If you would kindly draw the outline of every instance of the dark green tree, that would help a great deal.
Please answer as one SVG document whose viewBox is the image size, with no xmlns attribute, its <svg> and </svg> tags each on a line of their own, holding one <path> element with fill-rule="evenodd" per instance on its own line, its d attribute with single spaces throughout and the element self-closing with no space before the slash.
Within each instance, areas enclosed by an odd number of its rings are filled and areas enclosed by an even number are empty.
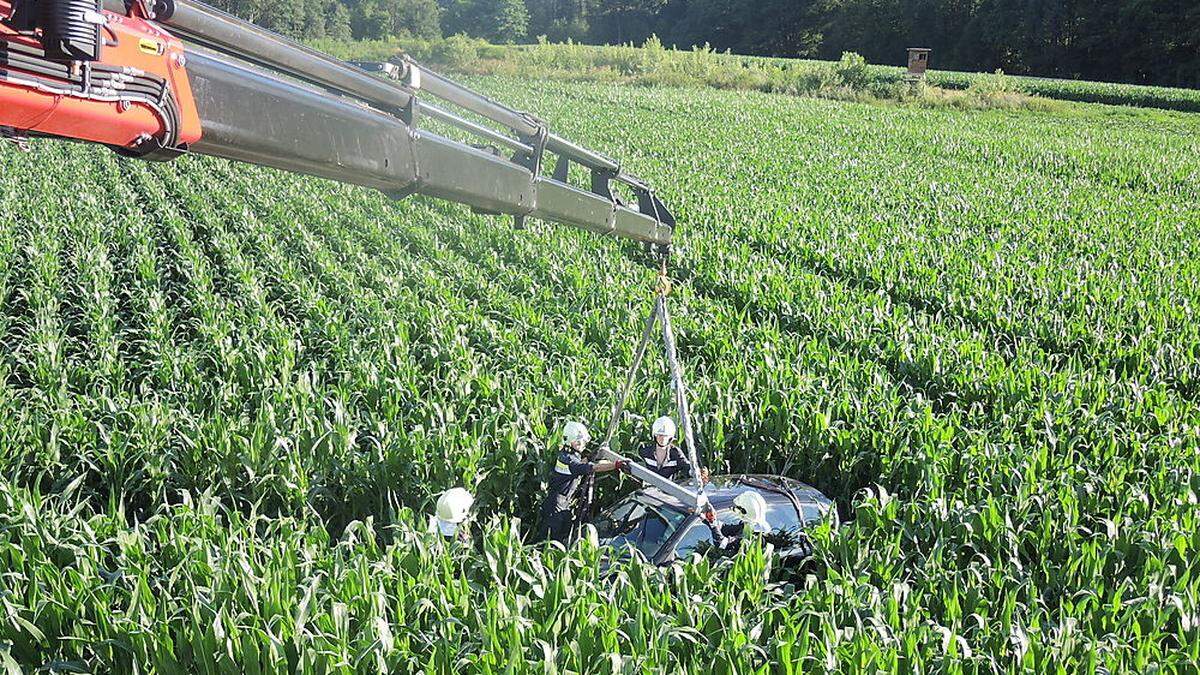
<svg viewBox="0 0 1200 675">
<path fill-rule="evenodd" d="M 348 8 L 339 2 L 334 4 L 328 13 L 326 21 L 326 37 L 342 40 L 347 40 L 353 38 L 351 15 Z"/>
<path fill-rule="evenodd" d="M 441 12 L 442 19 L 441 23 L 443 34 L 447 36 L 461 34 L 472 34 L 476 27 L 474 23 L 475 0 L 439 0 L 438 4 Z"/>
<path fill-rule="evenodd" d="M 441 31 L 439 20 L 440 10 L 436 0 L 360 0 L 353 9 L 351 23 L 355 37 L 361 39 L 377 39 L 399 36 L 407 36 L 425 39 L 440 37 Z"/>
<path fill-rule="evenodd" d="M 486 39 L 498 43 L 511 43 L 525 41 L 528 35 L 529 23 L 529 12 L 524 0 L 441 0 L 440 4 L 443 12 L 443 33 L 447 35 L 465 34 Z"/>
<path fill-rule="evenodd" d="M 589 0 L 526 0 L 529 17 L 528 34 L 533 38 L 544 35 L 554 42 L 564 42 L 569 39 L 582 42 L 588 38 L 589 25 L 588 18 Z"/>
<path fill-rule="evenodd" d="M 524 0 L 470 0 L 466 9 L 466 33 L 497 43 L 511 43 L 525 41 L 528 33 L 529 13 Z"/>
<path fill-rule="evenodd" d="M 666 0 L 606 0 L 597 5 L 593 14 L 599 20 L 593 20 L 593 34 L 598 34 L 600 41 L 613 43 L 640 42 L 646 39 L 653 31 L 654 21 L 657 15 L 666 5 Z"/>
<path fill-rule="evenodd" d="M 402 35 L 406 34 L 425 39 L 439 38 L 441 34 L 440 19 L 440 10 L 436 0 L 383 0 L 388 15 L 391 19 L 391 35 Z"/>
<path fill-rule="evenodd" d="M 326 0 L 305 0 L 302 31 L 305 39 L 319 39 L 327 36 L 327 15 L 332 10 L 334 5 Z"/>
</svg>

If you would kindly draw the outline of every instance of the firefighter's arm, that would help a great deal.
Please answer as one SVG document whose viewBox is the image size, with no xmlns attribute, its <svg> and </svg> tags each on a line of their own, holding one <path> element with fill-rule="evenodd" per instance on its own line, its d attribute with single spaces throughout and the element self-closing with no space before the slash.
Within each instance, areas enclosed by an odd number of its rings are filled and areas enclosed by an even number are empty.
<svg viewBox="0 0 1200 675">
<path fill-rule="evenodd" d="M 604 460 L 591 464 L 594 472 L 599 473 L 610 472 L 616 470 L 627 470 L 629 462 L 625 460 Z M 604 456 L 611 450 L 607 445 L 603 445 L 600 449 L 599 456 Z"/>
<path fill-rule="evenodd" d="M 617 461 L 610 461 L 606 460 L 598 462 L 592 465 L 593 469 L 596 473 L 601 473 L 610 472 L 618 469 L 621 462 Z"/>
<path fill-rule="evenodd" d="M 584 476 L 596 473 L 601 473 L 610 472 L 618 468 L 618 462 L 608 460 L 592 463 L 593 462 L 579 461 L 564 457 L 559 462 L 566 464 L 571 475 L 576 476 Z"/>
</svg>

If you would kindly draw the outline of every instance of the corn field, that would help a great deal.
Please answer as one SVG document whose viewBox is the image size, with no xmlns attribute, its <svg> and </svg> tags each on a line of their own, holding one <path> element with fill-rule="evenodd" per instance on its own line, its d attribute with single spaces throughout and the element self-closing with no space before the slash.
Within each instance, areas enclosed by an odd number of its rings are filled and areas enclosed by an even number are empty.
<svg viewBox="0 0 1200 675">
<path fill-rule="evenodd" d="M 784 570 L 759 547 L 728 561 L 699 557 L 663 570 L 627 563 L 602 574 L 599 549 L 586 539 L 570 551 L 527 545 L 556 428 L 569 417 L 602 426 L 651 298 L 653 274 L 634 247 L 556 226 L 521 230 L 433 199 L 393 202 L 373 192 L 226 162 L 186 158 L 165 165 L 123 161 L 104 150 L 46 142 L 0 151 L 0 662 L 9 673 L 742 672 L 1196 672 L 1200 645 L 1200 117 L 1078 105 L 1066 113 L 930 110 L 741 93 L 482 78 L 471 83 L 549 120 L 557 131 L 617 157 L 656 185 L 682 222 L 671 303 L 704 457 L 712 472 L 776 472 L 810 483 L 837 501 L 845 525 L 811 532 L 817 554 L 798 571 Z M 478 494 L 474 545 L 445 545 L 424 532 L 435 495 L 457 484 Z M 653 371 L 634 393 L 617 439 L 637 442 L 668 400 L 666 378 Z"/>
</svg>

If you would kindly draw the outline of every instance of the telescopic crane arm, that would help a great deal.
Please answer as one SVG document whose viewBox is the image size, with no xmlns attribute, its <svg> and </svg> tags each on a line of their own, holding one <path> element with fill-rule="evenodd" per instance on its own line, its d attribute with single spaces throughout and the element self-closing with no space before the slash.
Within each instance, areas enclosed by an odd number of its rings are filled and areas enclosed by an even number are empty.
<svg viewBox="0 0 1200 675">
<path fill-rule="evenodd" d="M 127 156 L 165 161 L 187 152 L 252 163 L 377 189 L 397 198 L 419 193 L 466 204 L 479 212 L 545 220 L 646 243 L 666 254 L 676 221 L 648 185 L 626 173 L 617 162 L 556 135 L 541 120 L 498 103 L 406 59 L 398 63 L 353 65 L 333 58 L 200 3 L 187 0 L 0 0 L 0 132 L 10 137 L 51 136 L 104 144 Z M 477 138 L 477 145 L 460 142 L 428 129 L 427 118 Z M 588 186 L 571 185 L 569 166 L 580 165 L 591 175 Z M 613 188 L 622 184 L 637 201 L 626 205 Z"/>
</svg>

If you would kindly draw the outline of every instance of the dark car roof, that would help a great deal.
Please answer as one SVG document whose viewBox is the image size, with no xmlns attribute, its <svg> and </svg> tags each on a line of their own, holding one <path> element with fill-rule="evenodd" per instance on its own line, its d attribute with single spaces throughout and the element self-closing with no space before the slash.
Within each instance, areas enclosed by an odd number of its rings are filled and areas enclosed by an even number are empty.
<svg viewBox="0 0 1200 675">
<path fill-rule="evenodd" d="M 801 506 L 807 504 L 826 507 L 832 502 L 816 489 L 795 479 L 779 476 L 759 474 L 737 474 L 711 477 L 709 483 L 705 485 L 704 492 L 709 501 L 717 511 L 730 510 L 736 497 L 749 488 L 756 490 L 768 504 L 779 503 L 790 503 L 793 495 Z M 655 488 L 647 488 L 638 492 L 656 499 L 676 510 L 690 513 L 691 509 L 673 497 Z"/>
</svg>

